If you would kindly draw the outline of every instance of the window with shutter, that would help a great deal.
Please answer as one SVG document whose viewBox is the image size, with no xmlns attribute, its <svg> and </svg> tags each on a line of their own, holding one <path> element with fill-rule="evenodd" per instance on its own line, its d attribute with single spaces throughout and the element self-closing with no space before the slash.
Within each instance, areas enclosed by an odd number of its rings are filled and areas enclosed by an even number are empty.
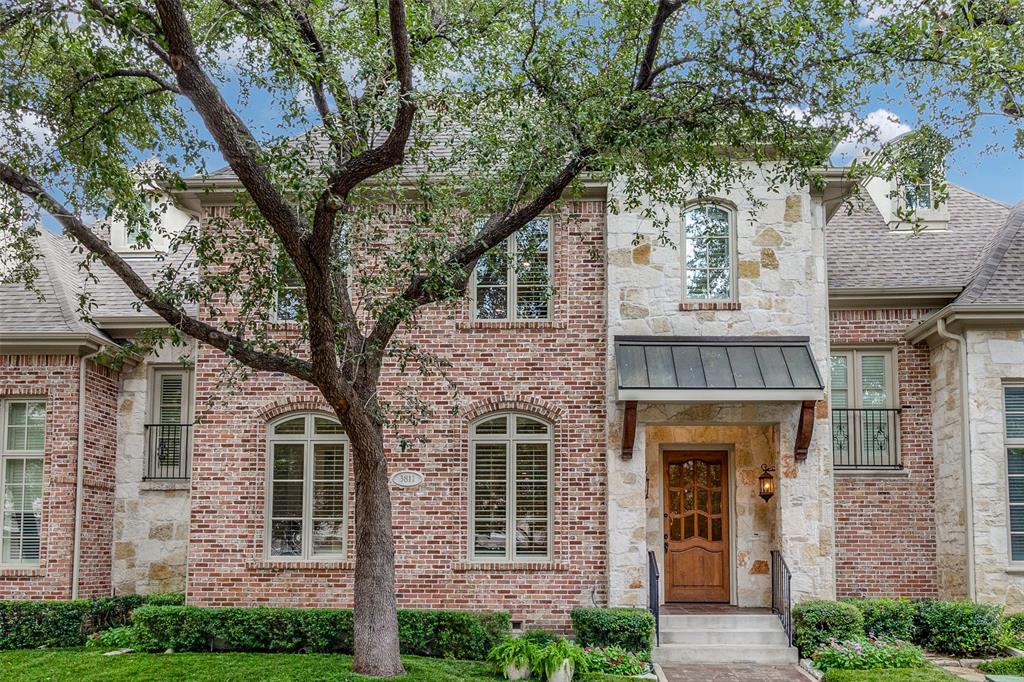
<svg viewBox="0 0 1024 682">
<path fill-rule="evenodd" d="M 192 407 L 191 402 L 191 372 L 179 366 L 154 368 L 150 387 L 151 405 L 147 428 L 147 478 L 163 479 L 188 478 L 188 452 L 191 440 L 190 436 Z"/>
<path fill-rule="evenodd" d="M 552 267 L 551 218 L 536 218 L 518 231 L 515 235 L 489 251 L 479 260 L 473 278 L 473 318 L 479 320 L 550 320 L 551 274 Z"/>
<path fill-rule="evenodd" d="M 271 558 L 315 559 L 344 557 L 346 544 L 348 440 L 338 422 L 318 415 L 305 414 L 281 419 L 269 428 L 270 452 L 267 475 L 267 509 L 266 554 Z"/>
<path fill-rule="evenodd" d="M 46 405 L 44 401 L 32 400 L 0 400 L 0 504 L 0 564 L 13 566 L 38 565 L 40 557 Z"/>
<path fill-rule="evenodd" d="M 1014 562 L 1024 562 L 1024 384 L 1004 386 L 1004 398 L 1005 430 L 1007 453 L 1008 501 L 1010 540 L 1010 560 Z"/>
<path fill-rule="evenodd" d="M 551 556 L 552 435 L 554 430 L 549 423 L 528 415 L 506 413 L 486 417 L 475 424 L 471 432 L 471 477 L 470 528 L 471 558 L 485 560 L 543 560 Z"/>
<path fill-rule="evenodd" d="M 841 468 L 899 467 L 898 446 L 898 428 L 894 352 L 890 349 L 865 349 L 835 350 L 830 358 L 831 374 L 831 397 L 834 464 Z"/>
</svg>

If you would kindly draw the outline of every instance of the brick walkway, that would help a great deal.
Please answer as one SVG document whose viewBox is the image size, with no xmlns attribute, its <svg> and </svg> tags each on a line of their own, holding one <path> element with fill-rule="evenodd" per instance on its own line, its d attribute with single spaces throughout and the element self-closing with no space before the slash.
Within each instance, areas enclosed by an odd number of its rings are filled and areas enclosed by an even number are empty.
<svg viewBox="0 0 1024 682">
<path fill-rule="evenodd" d="M 809 682 L 810 678 L 804 674 L 795 666 L 763 666 L 743 664 L 715 665 L 663 664 L 663 670 L 669 682 Z"/>
</svg>

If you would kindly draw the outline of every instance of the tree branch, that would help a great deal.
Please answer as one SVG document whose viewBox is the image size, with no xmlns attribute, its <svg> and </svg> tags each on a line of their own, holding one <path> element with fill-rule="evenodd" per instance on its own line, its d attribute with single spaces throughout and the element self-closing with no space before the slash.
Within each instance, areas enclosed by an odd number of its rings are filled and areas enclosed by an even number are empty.
<svg viewBox="0 0 1024 682">
<path fill-rule="evenodd" d="M 669 19 L 683 5 L 683 0 L 660 0 L 652 22 L 644 54 L 634 84 L 634 91 L 643 91 L 649 89 L 653 83 L 655 65 L 663 31 Z"/>
<path fill-rule="evenodd" d="M 308 363 L 294 358 L 255 350 L 237 336 L 229 334 L 196 319 L 161 298 L 131 267 L 124 259 L 32 178 L 16 170 L 5 162 L 0 162 L 0 181 L 27 197 L 55 218 L 70 235 L 86 249 L 95 255 L 118 276 L 139 300 L 168 323 L 186 334 L 222 351 L 246 365 L 258 370 L 286 373 L 308 382 L 313 380 L 312 368 Z"/>
<path fill-rule="evenodd" d="M 162 89 L 177 94 L 181 94 L 180 89 L 175 85 L 154 72 L 147 69 L 117 69 L 109 72 L 92 74 L 83 79 L 80 84 L 83 87 L 97 81 L 119 78 L 146 78 L 152 81 Z"/>
</svg>

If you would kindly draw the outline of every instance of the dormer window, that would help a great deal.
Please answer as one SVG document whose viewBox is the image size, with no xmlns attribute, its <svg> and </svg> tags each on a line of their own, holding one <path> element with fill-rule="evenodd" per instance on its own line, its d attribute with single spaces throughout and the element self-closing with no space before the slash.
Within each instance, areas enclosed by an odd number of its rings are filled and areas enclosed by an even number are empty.
<svg viewBox="0 0 1024 682">
<path fill-rule="evenodd" d="M 920 183 L 910 183 L 905 185 L 903 189 L 903 199 L 906 209 L 911 211 L 930 210 L 934 209 L 932 195 L 932 184 L 930 180 Z"/>
</svg>

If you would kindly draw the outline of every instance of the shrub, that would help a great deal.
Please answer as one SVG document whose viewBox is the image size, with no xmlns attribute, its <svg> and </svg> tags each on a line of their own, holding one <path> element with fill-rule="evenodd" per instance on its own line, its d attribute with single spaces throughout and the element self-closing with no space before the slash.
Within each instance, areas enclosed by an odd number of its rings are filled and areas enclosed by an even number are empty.
<svg viewBox="0 0 1024 682">
<path fill-rule="evenodd" d="M 634 653 L 617 646 L 584 648 L 588 658 L 588 671 L 623 676 L 634 676 L 646 673 L 650 668 L 649 657 L 645 654 Z"/>
<path fill-rule="evenodd" d="M 897 639 L 905 641 L 912 641 L 915 636 L 915 615 L 916 609 L 914 603 L 906 599 L 875 598 L 877 599 L 848 600 L 861 612 L 863 619 L 863 628 L 866 634 L 882 639 Z"/>
<path fill-rule="evenodd" d="M 926 600 L 919 603 L 916 614 L 917 624 L 917 640 L 920 645 L 938 652 L 961 657 L 975 657 L 989 653 L 998 645 L 1001 633 L 1001 607 L 979 604 L 968 601 L 950 601 Z"/>
<path fill-rule="evenodd" d="M 794 643 L 803 655 L 808 656 L 833 640 L 843 641 L 856 639 L 864 636 L 863 617 L 859 609 L 850 603 L 820 600 L 812 600 L 797 604 L 792 611 L 794 626 Z"/>
<path fill-rule="evenodd" d="M 344 609 L 243 608 L 203 608 L 182 606 L 148 607 L 137 608 L 132 617 L 139 632 L 139 644 L 146 650 L 202 651 L 211 649 L 256 652 L 352 652 L 354 639 L 352 611 Z M 510 616 L 503 612 L 470 612 L 435 610 L 398 610 L 399 636 L 402 653 L 434 657 L 483 660 L 492 648 L 510 635 Z"/>
<path fill-rule="evenodd" d="M 126 595 L 122 596 L 92 599 L 29 601 L 0 601 L 0 649 L 36 648 L 41 646 L 52 647 L 72 647 L 84 645 L 89 634 L 129 624 L 132 610 L 150 602 L 165 603 L 184 600 L 180 595 L 154 595 L 150 596 Z"/>
<path fill-rule="evenodd" d="M 998 675 L 1019 676 L 1024 674 L 1024 656 L 1017 656 L 1013 657 L 1003 658 L 983 662 L 978 666 L 981 671 L 987 674 Z"/>
<path fill-rule="evenodd" d="M 909 643 L 897 640 L 887 641 L 880 639 L 871 639 L 860 638 L 846 641 L 834 640 L 817 650 L 812 656 L 815 666 L 822 670 L 840 669 L 855 670 L 898 668 L 913 668 L 926 666 L 927 662 L 920 648 Z"/>
<path fill-rule="evenodd" d="M 1019 613 L 1004 618 L 1000 640 L 1000 645 L 1011 647 L 1018 649 L 1024 648 L 1024 613 Z"/>
<path fill-rule="evenodd" d="M 522 634 L 520 638 L 527 641 L 531 642 L 539 647 L 543 647 L 550 643 L 562 639 L 566 639 L 561 635 L 552 633 L 542 629 L 533 629 Z"/>
<path fill-rule="evenodd" d="M 577 643 L 581 646 L 590 647 L 618 646 L 630 652 L 650 652 L 655 625 L 653 616 L 647 609 L 631 608 L 577 608 L 570 613 Z"/>
</svg>

